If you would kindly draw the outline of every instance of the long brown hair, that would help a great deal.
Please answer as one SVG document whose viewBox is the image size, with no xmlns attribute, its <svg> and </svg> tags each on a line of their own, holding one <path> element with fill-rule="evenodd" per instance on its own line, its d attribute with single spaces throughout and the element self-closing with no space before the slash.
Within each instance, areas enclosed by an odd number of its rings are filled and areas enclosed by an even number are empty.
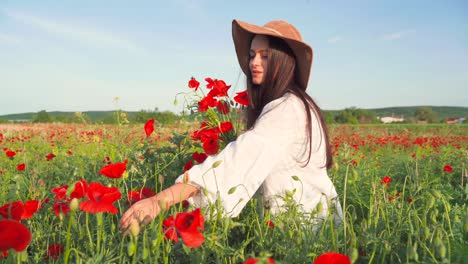
<svg viewBox="0 0 468 264">
<path fill-rule="evenodd" d="M 247 74 L 247 90 L 249 98 L 249 103 L 246 114 L 247 122 L 247 129 L 251 129 L 260 115 L 264 106 L 270 102 L 283 96 L 286 92 L 290 92 L 297 96 L 302 101 L 307 114 L 307 135 L 309 147 L 308 159 L 305 161 L 304 168 L 309 163 L 312 151 L 312 118 L 310 108 L 318 118 L 322 133 L 324 133 L 324 137 L 326 146 L 326 161 L 325 166 L 329 169 L 332 164 L 332 157 L 327 127 L 320 109 L 311 97 L 305 91 L 307 87 L 300 87 L 296 79 L 296 60 L 293 52 L 287 44 L 281 39 L 268 36 L 269 43 L 267 68 L 264 79 L 260 86 L 252 83 L 252 76 L 249 70 Z"/>
</svg>

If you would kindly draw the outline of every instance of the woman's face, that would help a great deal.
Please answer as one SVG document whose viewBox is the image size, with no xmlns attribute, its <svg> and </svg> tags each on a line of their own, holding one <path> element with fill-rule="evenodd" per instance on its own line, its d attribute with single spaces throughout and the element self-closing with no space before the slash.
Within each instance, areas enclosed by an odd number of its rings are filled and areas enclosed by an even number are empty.
<svg viewBox="0 0 468 264">
<path fill-rule="evenodd" d="M 249 67 L 251 72 L 252 80 L 253 84 L 260 85 L 263 81 L 267 70 L 268 54 L 269 43 L 267 37 L 263 35 L 256 35 L 252 40 L 250 49 L 249 54 Z"/>
</svg>

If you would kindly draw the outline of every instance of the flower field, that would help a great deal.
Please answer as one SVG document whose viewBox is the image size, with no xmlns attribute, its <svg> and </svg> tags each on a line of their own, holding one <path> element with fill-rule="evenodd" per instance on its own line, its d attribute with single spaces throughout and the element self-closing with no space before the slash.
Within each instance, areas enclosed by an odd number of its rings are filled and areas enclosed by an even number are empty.
<svg viewBox="0 0 468 264">
<path fill-rule="evenodd" d="M 3 124 L 0 128 L 0 262 L 13 263 L 297 263 L 329 263 L 326 257 L 316 258 L 334 252 L 347 255 L 351 263 L 462 263 L 468 259 L 468 210 L 466 206 L 468 195 L 468 126 L 461 125 L 335 126 L 329 127 L 333 149 L 334 164 L 329 173 L 336 186 L 344 212 L 344 218 L 340 225 L 328 220 L 320 226 L 311 226 L 301 217 L 296 205 L 290 202 L 288 212 L 273 217 L 262 209 L 262 201 L 254 196 L 237 219 L 223 218 L 215 213 L 216 203 L 210 208 L 193 208 L 185 202 L 166 210 L 147 226 L 132 226 L 130 233 L 122 234 L 118 228 L 120 217 L 131 204 L 172 185 L 175 179 L 191 166 L 203 161 L 203 146 L 192 137 L 199 124 L 185 124 L 175 127 L 161 127 L 150 123 L 151 126 L 133 125 Z M 285 201 L 292 201 L 285 193 Z"/>
</svg>

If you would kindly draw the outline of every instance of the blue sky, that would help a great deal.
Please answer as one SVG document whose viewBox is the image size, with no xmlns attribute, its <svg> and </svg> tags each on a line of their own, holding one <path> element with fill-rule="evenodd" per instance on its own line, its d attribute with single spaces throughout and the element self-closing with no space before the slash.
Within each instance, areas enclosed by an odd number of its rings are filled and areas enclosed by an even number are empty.
<svg viewBox="0 0 468 264">
<path fill-rule="evenodd" d="M 45 111 L 129 110 L 158 109 L 179 112 L 183 106 L 173 104 L 176 94 L 188 90 L 187 83 L 191 75 L 201 80 L 207 77 L 220 78 L 233 85 L 232 92 L 244 90 L 244 78 L 238 65 L 231 36 L 231 23 L 234 18 L 261 25 L 275 19 L 287 20 L 297 27 L 303 38 L 314 48 L 314 59 L 308 91 L 322 109 L 331 110 L 349 107 L 368 108 L 423 105 L 456 106 L 468 107 L 468 5 L 466 1 L 375 0 L 337 1 L 296 0 L 292 1 L 220 1 L 198 0 L 150 1 L 86 0 L 74 1 L 0 0 L 0 114 Z M 116 96 L 120 98 L 117 103 L 113 100 Z"/>
</svg>

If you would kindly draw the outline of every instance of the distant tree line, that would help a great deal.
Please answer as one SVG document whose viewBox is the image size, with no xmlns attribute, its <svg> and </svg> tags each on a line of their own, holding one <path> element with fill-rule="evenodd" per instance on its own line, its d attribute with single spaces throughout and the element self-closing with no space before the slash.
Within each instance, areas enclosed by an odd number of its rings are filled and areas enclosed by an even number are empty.
<svg viewBox="0 0 468 264">
<path fill-rule="evenodd" d="M 32 123 L 49 123 L 53 122 L 87 124 L 121 124 L 144 123 L 150 119 L 154 119 L 158 124 L 169 125 L 174 124 L 180 120 L 180 116 L 170 111 L 159 111 L 157 107 L 153 110 L 140 110 L 139 112 L 128 114 L 124 111 L 119 110 L 110 112 L 102 117 L 94 120 L 88 115 L 85 113 L 77 112 L 72 115 L 55 115 L 53 116 L 44 110 L 40 111 L 33 116 Z"/>
<path fill-rule="evenodd" d="M 173 125 L 180 121 L 187 121 L 189 122 L 194 120 L 194 115 L 179 115 L 169 111 L 161 111 L 157 108 L 150 110 L 141 110 L 137 112 L 127 112 L 119 110 L 110 112 L 106 112 L 96 117 L 81 112 L 77 112 L 73 114 L 56 114 L 52 115 L 44 110 L 37 112 L 32 118 L 31 122 L 38 123 L 49 123 L 53 122 L 68 123 L 91 124 L 135 124 L 144 123 L 150 119 L 154 119 L 158 124 L 165 125 Z M 377 124 L 382 123 L 375 111 L 353 107 L 342 110 L 334 111 L 323 111 L 325 121 L 329 124 Z M 398 123 L 445 123 L 444 119 L 439 117 L 438 113 L 434 111 L 431 107 L 416 107 L 412 116 L 405 116 L 404 120 Z M 0 119 L 0 123 L 6 123 L 10 121 L 5 119 Z M 468 122 L 466 115 L 464 123 Z"/>
</svg>

